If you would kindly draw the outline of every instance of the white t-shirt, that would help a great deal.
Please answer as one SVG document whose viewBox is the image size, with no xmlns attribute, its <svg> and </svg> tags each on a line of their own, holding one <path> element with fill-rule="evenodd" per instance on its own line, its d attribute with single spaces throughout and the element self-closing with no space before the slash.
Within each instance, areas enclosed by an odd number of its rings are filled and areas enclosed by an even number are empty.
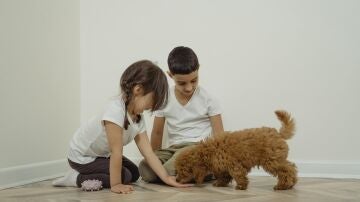
<svg viewBox="0 0 360 202">
<path fill-rule="evenodd" d="M 112 122 L 123 128 L 124 119 L 125 115 L 125 104 L 121 96 L 111 100 L 108 106 L 102 114 L 91 119 L 80 127 L 75 133 L 70 143 L 70 148 L 68 154 L 68 158 L 72 161 L 77 163 L 84 164 L 94 161 L 96 157 L 110 157 L 110 151 L 105 130 L 104 124 L 104 120 Z M 142 117 L 139 123 L 134 123 L 128 114 L 128 119 L 130 123 L 127 130 L 123 129 L 123 144 L 124 146 L 130 142 L 134 139 L 136 135 L 142 133 L 146 130 L 145 126 L 144 117 Z"/>
<path fill-rule="evenodd" d="M 185 142 L 198 142 L 202 140 L 211 135 L 212 131 L 210 119 L 210 116 L 221 114 L 221 110 L 219 105 L 217 101 L 204 89 L 202 87 L 198 86 L 191 98 L 185 106 L 181 105 L 178 101 L 175 96 L 175 88 L 174 86 L 170 88 L 170 94 L 168 103 L 164 109 L 159 110 L 154 113 L 156 117 L 165 117 L 166 122 L 165 124 L 167 128 L 169 145 L 179 144 Z"/>
</svg>

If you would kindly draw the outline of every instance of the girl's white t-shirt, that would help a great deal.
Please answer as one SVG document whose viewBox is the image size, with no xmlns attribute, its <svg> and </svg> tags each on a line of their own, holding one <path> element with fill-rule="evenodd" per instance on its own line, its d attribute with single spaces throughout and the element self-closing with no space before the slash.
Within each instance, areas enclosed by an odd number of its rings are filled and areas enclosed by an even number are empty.
<svg viewBox="0 0 360 202">
<path fill-rule="evenodd" d="M 93 161 L 98 157 L 110 157 L 110 151 L 105 130 L 104 123 L 105 120 L 114 123 L 123 128 L 123 144 L 124 146 L 129 143 L 134 139 L 136 135 L 143 133 L 146 129 L 144 119 L 142 116 L 139 123 L 134 123 L 128 114 L 128 119 L 130 123 L 127 130 L 124 129 L 123 126 L 125 114 L 125 104 L 121 96 L 119 96 L 111 100 L 109 104 L 102 114 L 91 119 L 87 122 L 82 125 L 75 133 L 70 143 L 70 148 L 68 154 L 68 158 L 72 161 L 80 164 L 84 164 L 89 163 Z"/>
<path fill-rule="evenodd" d="M 202 87 L 198 86 L 191 98 L 186 105 L 181 105 L 178 101 L 175 95 L 175 88 L 174 86 L 170 88 L 170 94 L 168 103 L 164 109 L 159 110 L 154 113 L 156 117 L 165 117 L 165 127 L 167 127 L 168 137 L 169 146 L 186 142 L 198 142 L 202 140 L 211 135 L 212 131 L 210 117 L 216 115 L 221 114 L 221 110 L 217 100 L 212 96 Z"/>
</svg>

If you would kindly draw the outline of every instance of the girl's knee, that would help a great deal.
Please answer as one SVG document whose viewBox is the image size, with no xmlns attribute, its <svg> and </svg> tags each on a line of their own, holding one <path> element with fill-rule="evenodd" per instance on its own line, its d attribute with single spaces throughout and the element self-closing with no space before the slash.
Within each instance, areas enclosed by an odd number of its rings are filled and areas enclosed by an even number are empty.
<svg viewBox="0 0 360 202">
<path fill-rule="evenodd" d="M 132 173 L 125 167 L 123 167 L 122 170 L 122 183 L 125 184 L 129 184 L 132 180 Z"/>
<path fill-rule="evenodd" d="M 133 170 L 131 170 L 132 177 L 131 180 L 131 182 L 136 182 L 139 178 L 140 176 L 138 168 L 137 168 Z"/>
</svg>

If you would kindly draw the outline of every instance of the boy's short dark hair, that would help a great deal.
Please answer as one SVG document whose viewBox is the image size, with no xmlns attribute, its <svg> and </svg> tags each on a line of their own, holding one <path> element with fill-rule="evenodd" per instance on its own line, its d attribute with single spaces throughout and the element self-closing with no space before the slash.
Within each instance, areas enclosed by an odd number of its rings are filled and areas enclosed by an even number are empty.
<svg viewBox="0 0 360 202">
<path fill-rule="evenodd" d="M 178 46 L 180 47 L 175 47 L 169 54 L 168 59 L 168 63 L 169 69 L 172 74 L 188 74 L 195 71 L 199 69 L 199 66 L 198 59 L 194 51 L 190 48 L 182 46 Z"/>
</svg>

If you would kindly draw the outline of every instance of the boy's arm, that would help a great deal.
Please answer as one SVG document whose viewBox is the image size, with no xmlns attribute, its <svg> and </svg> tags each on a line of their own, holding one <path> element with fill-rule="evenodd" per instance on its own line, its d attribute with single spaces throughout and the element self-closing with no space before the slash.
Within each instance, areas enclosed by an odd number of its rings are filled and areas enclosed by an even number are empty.
<svg viewBox="0 0 360 202">
<path fill-rule="evenodd" d="M 140 152 L 142 154 L 146 161 L 152 169 L 162 181 L 171 186 L 178 187 L 188 187 L 191 185 L 187 184 L 181 184 L 177 182 L 174 176 L 169 176 L 167 172 L 161 163 L 159 159 L 155 154 L 152 149 L 148 139 L 147 133 L 143 133 L 136 136 L 135 137 L 135 141 Z"/>
<path fill-rule="evenodd" d="M 110 150 L 111 151 L 110 162 L 109 170 L 110 172 L 110 181 L 111 191 L 115 192 L 116 193 L 129 193 L 133 191 L 133 187 L 129 185 L 126 185 L 122 184 L 121 176 L 122 160 L 123 146 L 123 142 L 122 138 L 123 136 L 123 132 L 122 128 L 114 123 L 108 121 L 104 121 L 105 129 L 107 136 L 108 141 Z"/>
<path fill-rule="evenodd" d="M 161 149 L 162 143 L 163 133 L 165 121 L 165 117 L 155 117 L 152 131 L 151 136 L 151 146 L 153 150 L 156 150 Z"/>
<path fill-rule="evenodd" d="M 219 115 L 210 116 L 210 120 L 212 128 L 213 134 L 214 135 L 216 136 L 218 134 L 224 132 L 223 124 L 222 121 L 221 114 L 217 114 Z"/>
</svg>

